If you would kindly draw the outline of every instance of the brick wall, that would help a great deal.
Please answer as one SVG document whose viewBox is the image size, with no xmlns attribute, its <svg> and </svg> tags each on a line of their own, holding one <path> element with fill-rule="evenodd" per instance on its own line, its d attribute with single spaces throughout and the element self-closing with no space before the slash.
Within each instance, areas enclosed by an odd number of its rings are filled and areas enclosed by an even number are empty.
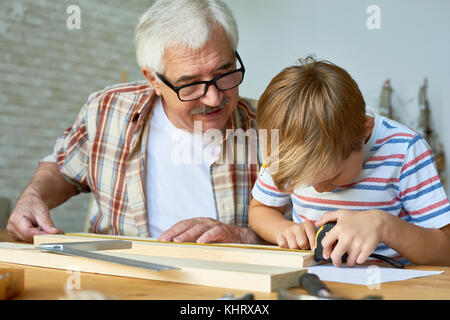
<svg viewBox="0 0 450 320">
<path fill-rule="evenodd" d="M 1 0 L 0 5 L 0 197 L 10 198 L 13 206 L 36 170 L 39 160 L 51 151 L 56 139 L 67 127 L 71 126 L 82 106 L 90 93 L 119 82 L 143 79 L 136 63 L 133 41 L 134 28 L 140 15 L 151 5 L 152 1 L 136 0 L 123 1 L 119 0 L 92 1 L 88 0 Z M 68 232 L 82 231 L 85 221 L 85 215 L 90 197 L 88 193 L 73 198 L 63 205 L 53 210 L 51 214 L 57 226 Z M 65 12 L 71 4 L 80 7 L 80 29 L 68 29 L 67 24 L 75 26 L 73 11 Z"/>
</svg>

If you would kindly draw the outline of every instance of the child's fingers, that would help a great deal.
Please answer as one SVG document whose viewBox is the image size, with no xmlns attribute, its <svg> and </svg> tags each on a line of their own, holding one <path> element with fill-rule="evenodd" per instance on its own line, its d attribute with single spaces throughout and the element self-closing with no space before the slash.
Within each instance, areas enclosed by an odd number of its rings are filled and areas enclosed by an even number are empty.
<svg viewBox="0 0 450 320">
<path fill-rule="evenodd" d="M 299 248 L 295 233 L 291 231 L 285 235 L 288 244 L 288 248 L 293 249 L 297 249 Z"/>
<path fill-rule="evenodd" d="M 322 240 L 323 254 L 323 258 L 326 259 L 330 258 L 332 252 L 339 235 L 337 231 L 338 227 L 336 226 L 328 232 Z"/>
<path fill-rule="evenodd" d="M 375 249 L 365 246 L 367 247 L 363 247 L 358 256 L 356 259 L 356 263 L 361 264 L 365 262 L 370 255 L 371 254 L 372 254 Z"/>
<path fill-rule="evenodd" d="M 315 247 L 315 240 L 316 230 L 315 225 L 311 222 L 308 221 L 304 223 L 304 226 L 305 232 L 309 242 L 309 247 L 312 251 Z"/>
<path fill-rule="evenodd" d="M 303 228 L 296 228 L 296 231 L 295 229 L 294 234 L 296 242 L 297 247 L 301 249 L 305 250 L 310 248 L 309 244 L 308 239 Z"/>
<path fill-rule="evenodd" d="M 347 265 L 352 266 L 356 265 L 356 261 L 361 252 L 361 247 L 360 243 L 356 242 L 353 242 L 351 245 L 351 249 L 347 251 L 348 255 L 347 261 Z"/>
<path fill-rule="evenodd" d="M 332 251 L 330 257 L 332 260 L 333 264 L 337 267 L 341 266 L 342 264 L 342 256 L 347 252 L 348 248 L 348 244 L 343 242 L 344 241 L 338 241 L 338 242 Z"/>
<path fill-rule="evenodd" d="M 284 235 L 283 234 L 279 234 L 277 237 L 277 243 L 280 248 L 287 248 L 288 246 L 287 241 Z"/>
<path fill-rule="evenodd" d="M 323 215 L 315 224 L 316 227 L 320 227 L 327 223 L 328 222 L 333 221 L 337 221 L 339 213 L 338 211 L 331 211 L 333 212 L 328 212 Z"/>
</svg>

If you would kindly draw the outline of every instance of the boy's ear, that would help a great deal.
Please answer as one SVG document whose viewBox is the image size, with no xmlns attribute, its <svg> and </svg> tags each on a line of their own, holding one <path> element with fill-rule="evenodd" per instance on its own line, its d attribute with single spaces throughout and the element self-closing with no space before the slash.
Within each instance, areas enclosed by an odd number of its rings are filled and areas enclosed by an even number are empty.
<svg viewBox="0 0 450 320">
<path fill-rule="evenodd" d="M 150 83 L 153 87 L 155 91 L 155 92 L 159 97 L 161 94 L 161 90 L 160 85 L 156 78 L 154 74 L 151 70 L 144 68 L 140 70 L 144 76 Z"/>
<path fill-rule="evenodd" d="M 373 117 L 368 117 L 365 123 L 365 134 L 366 138 L 365 142 L 367 142 L 371 135 L 374 127 L 375 125 L 375 118 Z"/>
</svg>

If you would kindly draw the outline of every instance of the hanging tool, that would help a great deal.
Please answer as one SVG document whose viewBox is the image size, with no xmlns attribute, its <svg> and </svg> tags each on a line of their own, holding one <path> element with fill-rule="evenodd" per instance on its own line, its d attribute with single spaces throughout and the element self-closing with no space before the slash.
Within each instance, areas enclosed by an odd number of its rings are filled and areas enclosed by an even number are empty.
<svg viewBox="0 0 450 320">
<path fill-rule="evenodd" d="M 316 246 L 314 250 L 314 261 L 324 261 L 330 263 L 332 262 L 332 259 L 323 259 L 323 251 L 322 240 L 326 235 L 336 224 L 336 222 L 329 222 L 324 225 L 317 231 L 315 241 Z M 384 261 L 396 268 L 404 269 L 404 264 L 400 262 L 385 256 L 377 254 L 371 254 L 370 257 Z M 347 261 L 348 255 L 346 252 L 342 257 L 342 262 L 344 263 Z"/>
<path fill-rule="evenodd" d="M 67 255 L 87 258 L 109 262 L 124 265 L 148 269 L 155 271 L 178 269 L 178 268 L 166 265 L 157 264 L 144 261 L 130 259 L 92 252 L 91 251 L 102 250 L 128 249 L 132 248 L 132 241 L 114 240 L 104 240 L 102 241 L 70 242 L 60 243 L 49 243 L 41 244 L 37 247 L 42 251 Z"/>
</svg>

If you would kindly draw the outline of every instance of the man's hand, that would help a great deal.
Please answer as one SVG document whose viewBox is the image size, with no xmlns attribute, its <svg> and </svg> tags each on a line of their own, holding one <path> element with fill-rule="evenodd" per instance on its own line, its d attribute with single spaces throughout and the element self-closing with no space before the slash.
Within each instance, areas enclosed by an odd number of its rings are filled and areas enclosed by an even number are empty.
<svg viewBox="0 0 450 320">
<path fill-rule="evenodd" d="M 20 197 L 8 221 L 7 230 L 12 237 L 16 239 L 31 242 L 35 234 L 56 233 L 62 233 L 62 230 L 55 228 L 50 216 L 49 210 L 54 208 L 67 200 L 71 197 L 79 193 L 75 187 L 67 181 L 61 174 L 56 164 L 52 162 L 41 162 L 38 167 L 32 179 Z"/>
<path fill-rule="evenodd" d="M 16 239 L 29 242 L 33 242 L 33 236 L 39 234 L 58 233 L 62 233 L 63 231 L 55 227 L 50 217 L 49 208 L 38 196 L 33 195 L 29 195 L 21 198 L 17 203 L 8 221 L 7 230 L 12 237 Z"/>
<path fill-rule="evenodd" d="M 158 237 L 158 241 L 190 242 L 205 243 L 215 242 L 222 243 L 257 243 L 257 236 L 251 229 L 229 225 L 211 218 L 199 217 L 180 221 L 164 232 Z"/>
<path fill-rule="evenodd" d="M 302 223 L 296 223 L 289 227 L 285 229 L 277 235 L 277 243 L 281 248 L 300 249 L 306 250 L 307 249 L 313 249 L 315 245 L 315 239 L 316 229 L 314 223 L 310 221 L 306 221 Z"/>
<path fill-rule="evenodd" d="M 316 222 L 316 227 L 322 227 L 326 222 L 336 221 L 337 223 L 327 234 L 322 240 L 323 252 L 323 257 L 326 259 L 331 258 L 334 265 L 339 267 L 342 263 L 342 256 L 346 253 L 348 254 L 347 265 L 352 266 L 364 263 L 369 256 L 373 253 L 380 242 L 383 242 L 384 232 L 384 226 L 385 212 L 380 210 L 357 211 L 345 210 L 337 210 L 337 211 L 325 213 L 320 220 Z M 336 240 L 338 242 L 335 247 Z"/>
</svg>

